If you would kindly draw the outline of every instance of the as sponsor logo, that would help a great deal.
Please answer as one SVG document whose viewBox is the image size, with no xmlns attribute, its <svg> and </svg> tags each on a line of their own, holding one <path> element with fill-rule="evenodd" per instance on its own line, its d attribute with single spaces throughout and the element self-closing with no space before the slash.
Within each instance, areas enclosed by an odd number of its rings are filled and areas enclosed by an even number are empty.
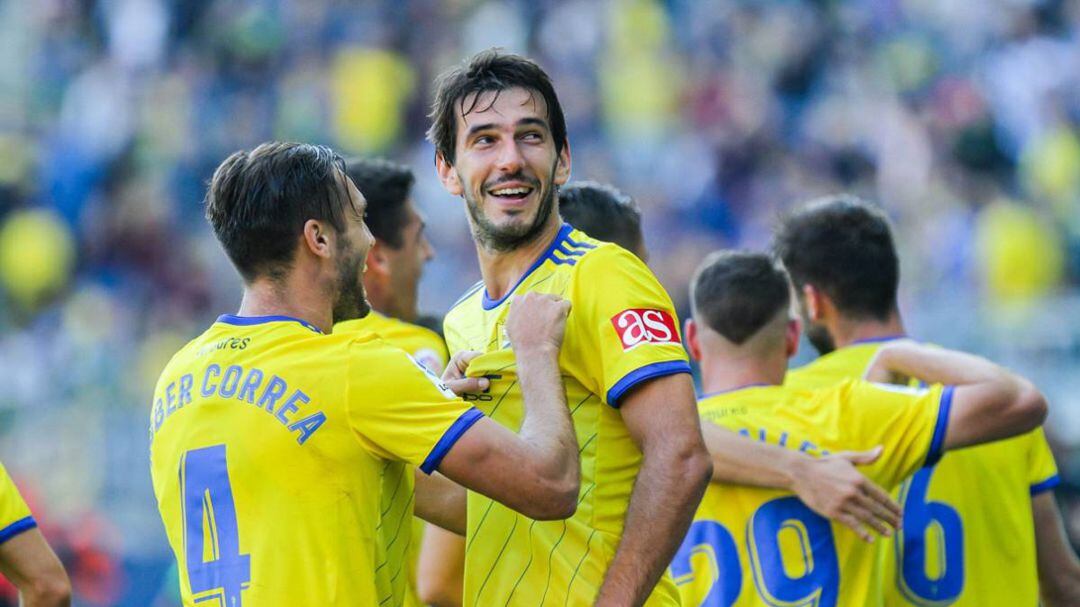
<svg viewBox="0 0 1080 607">
<path fill-rule="evenodd" d="M 627 309 L 614 316 L 611 321 L 621 341 L 624 351 L 632 349 L 644 344 L 680 344 L 675 321 L 672 315 L 666 311 L 655 309 Z"/>
</svg>

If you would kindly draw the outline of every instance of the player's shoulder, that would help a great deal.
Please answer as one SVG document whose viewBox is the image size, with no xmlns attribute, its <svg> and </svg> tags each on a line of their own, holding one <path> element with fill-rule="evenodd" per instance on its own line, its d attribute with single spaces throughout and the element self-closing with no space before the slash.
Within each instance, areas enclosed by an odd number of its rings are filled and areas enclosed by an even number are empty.
<svg viewBox="0 0 1080 607">
<path fill-rule="evenodd" d="M 552 260 L 557 264 L 567 264 L 578 273 L 587 272 L 603 272 L 615 269 L 631 269 L 648 271 L 644 263 L 632 253 L 613 243 L 598 240 L 568 225 L 564 225 L 563 232 L 560 232 L 560 239 L 550 253 Z"/>
<path fill-rule="evenodd" d="M 444 317 L 444 324 L 452 318 L 458 318 L 466 314 L 470 306 L 466 305 L 470 301 L 479 300 L 483 298 L 484 280 L 479 280 L 468 288 L 451 306 Z"/>
</svg>

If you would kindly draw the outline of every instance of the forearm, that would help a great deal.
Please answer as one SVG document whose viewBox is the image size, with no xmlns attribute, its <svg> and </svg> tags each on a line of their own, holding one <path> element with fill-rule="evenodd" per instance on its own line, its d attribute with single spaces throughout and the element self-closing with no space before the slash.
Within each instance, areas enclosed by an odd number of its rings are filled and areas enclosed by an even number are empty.
<svg viewBox="0 0 1080 607">
<path fill-rule="evenodd" d="M 461 486 L 437 472 L 428 475 L 417 469 L 415 475 L 414 515 L 424 520 L 455 534 L 464 535 L 466 524 L 466 508 L 467 494 L 465 488 Z"/>
<path fill-rule="evenodd" d="M 417 581 L 420 598 L 423 603 L 435 607 L 459 607 L 462 603 L 464 568 L 465 538 L 429 525 L 424 534 L 418 567 Z"/>
<path fill-rule="evenodd" d="M 558 349 L 534 349 L 517 353 L 518 377 L 524 401 L 524 417 L 518 434 L 533 452 L 530 461 L 541 477 L 577 483 L 580 473 L 577 443 L 558 365 Z"/>
<path fill-rule="evenodd" d="M 1062 607 L 1080 605 L 1080 563 L 1066 535 L 1059 511 L 1052 492 L 1045 492 L 1033 498 L 1032 502 L 1035 527 L 1039 580 L 1042 603 L 1045 607 Z"/>
<path fill-rule="evenodd" d="M 708 460 L 703 453 L 691 451 L 677 457 L 645 457 L 631 496 L 621 541 L 607 572 L 597 600 L 597 605 L 641 605 L 647 599 L 673 557 L 684 537 L 708 483 Z"/>
<path fill-rule="evenodd" d="M 792 488 L 793 472 L 797 458 L 809 458 L 807 455 L 744 437 L 710 422 L 702 421 L 703 436 L 712 461 L 712 481 L 722 483 L 788 490 Z"/>
</svg>

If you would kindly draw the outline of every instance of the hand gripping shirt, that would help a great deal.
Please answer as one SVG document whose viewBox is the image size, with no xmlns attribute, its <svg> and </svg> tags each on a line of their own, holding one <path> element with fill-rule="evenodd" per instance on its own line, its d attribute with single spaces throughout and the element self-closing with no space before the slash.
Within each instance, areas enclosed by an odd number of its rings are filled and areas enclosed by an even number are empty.
<svg viewBox="0 0 1080 607">
<path fill-rule="evenodd" d="M 1039 598 L 1038 577 L 1031 497 L 1059 485 L 1057 468 L 1041 428 L 1021 436 L 951 452 L 937 464 L 920 470 L 893 494 L 904 509 L 902 528 L 895 539 L 879 538 L 884 562 L 886 606 L 935 606 L 1037 605 Z M 829 386 L 845 379 L 861 377 L 887 339 L 863 341 L 835 351 L 787 374 L 786 386 L 807 388 Z"/>
<path fill-rule="evenodd" d="M 385 563 L 381 564 L 380 575 L 384 570 L 395 600 L 408 607 L 419 607 L 423 605 L 419 598 L 416 579 L 424 522 L 413 516 L 414 468 L 401 462 L 388 460 L 383 464 L 382 479 L 382 501 L 380 510 L 383 514 L 379 529 L 386 553 Z M 448 360 L 445 343 L 438 334 L 426 328 L 383 315 L 373 310 L 364 318 L 341 322 L 335 325 L 335 332 L 374 333 L 390 344 L 403 350 L 434 373 L 441 374 Z"/>
<path fill-rule="evenodd" d="M 486 392 L 465 397 L 499 423 L 518 431 L 523 415 L 522 394 L 516 380 L 514 357 L 503 329 L 512 296 L 534 291 L 559 295 L 571 302 L 559 364 L 581 453 L 581 491 L 575 516 L 563 521 L 535 521 L 476 493 L 469 493 L 463 602 L 467 605 L 592 605 L 621 537 L 629 499 L 643 457 L 618 412 L 621 399 L 634 387 L 653 378 L 690 371 L 670 298 L 646 266 L 636 257 L 615 245 L 602 243 L 565 224 L 548 249 L 502 299 L 491 301 L 481 283 L 474 287 L 449 311 L 444 324 L 449 351 L 476 350 L 484 353 L 471 362 L 467 375 L 488 377 L 492 384 Z M 665 576 L 651 594 L 648 605 L 678 605 L 678 595 L 670 579 Z"/>
<path fill-rule="evenodd" d="M 710 483 L 687 536 L 670 568 L 683 596 L 683 605 L 718 607 L 769 607 L 794 605 L 822 607 L 877 606 L 882 605 L 881 566 L 877 548 L 862 541 L 852 530 L 816 515 L 789 491 Z M 807 391 L 778 386 L 751 387 L 704 397 L 698 404 L 703 422 L 717 424 L 750 438 L 817 456 L 839 451 L 869 449 L 883 444 L 885 453 L 876 463 L 859 469 L 873 481 L 891 490 L 926 463 L 938 458 L 944 439 L 952 390 L 938 386 L 925 390 L 850 381 L 821 390 Z"/>
<path fill-rule="evenodd" d="M 346 332 L 323 335 L 315 327 L 289 317 L 239 317 L 226 315 L 178 352 L 165 368 L 155 390 L 150 422 L 152 482 L 167 536 L 178 562 L 182 601 L 188 607 L 213 598 L 230 607 L 316 605 L 400 605 L 390 584 L 386 550 L 379 527 L 384 525 L 382 479 L 387 462 L 402 462 L 431 472 L 454 443 L 482 414 L 456 398 L 422 366 L 375 335 Z M 409 501 L 411 493 L 394 498 Z"/>
</svg>

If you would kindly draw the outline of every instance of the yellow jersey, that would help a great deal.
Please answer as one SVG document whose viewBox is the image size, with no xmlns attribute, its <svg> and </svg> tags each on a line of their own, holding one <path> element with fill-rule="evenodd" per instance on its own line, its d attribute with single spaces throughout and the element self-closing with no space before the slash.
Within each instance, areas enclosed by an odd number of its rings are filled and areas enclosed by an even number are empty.
<svg viewBox="0 0 1080 607">
<path fill-rule="evenodd" d="M 379 529 L 386 553 L 385 567 L 395 600 L 407 607 L 421 607 L 416 580 L 424 522 L 412 516 L 414 487 L 413 467 L 387 460 L 382 475 L 382 502 L 380 508 L 382 515 Z M 446 348 L 441 337 L 429 329 L 381 314 L 373 310 L 364 318 L 341 322 L 335 325 L 334 333 L 351 332 L 369 332 L 377 335 L 390 344 L 406 351 L 416 360 L 436 374 L 441 374 L 448 360 Z"/>
<path fill-rule="evenodd" d="M 592 605 L 621 538 L 628 502 L 643 458 L 620 415 L 618 405 L 629 390 L 653 378 L 690 371 L 670 298 L 642 261 L 614 244 L 602 243 L 564 224 L 554 241 L 506 295 L 497 301 L 489 298 L 481 283 L 473 287 L 445 316 L 445 334 L 450 351 L 475 350 L 483 353 L 470 363 L 467 375 L 488 377 L 491 383 L 487 392 L 465 396 L 494 420 L 516 431 L 520 426 L 524 412 L 521 392 L 515 376 L 515 359 L 504 332 L 510 297 L 532 291 L 558 295 L 571 302 L 559 364 L 580 449 L 581 489 L 576 515 L 561 521 L 534 521 L 479 494 L 469 493 L 464 586 L 464 605 Z M 652 593 L 648 605 L 678 605 L 678 593 L 666 575 Z"/>
<path fill-rule="evenodd" d="M 903 508 L 903 524 L 895 539 L 882 541 L 886 606 L 936 606 L 1037 605 L 1039 592 L 1031 497 L 1056 486 L 1059 482 L 1056 466 L 1041 428 L 1026 434 L 1002 441 L 950 452 L 937 465 L 920 470 L 893 494 Z M 823 387 L 863 375 L 880 347 L 891 338 L 858 342 L 823 356 L 801 368 L 788 373 L 785 385 L 795 388 Z"/>
<path fill-rule="evenodd" d="M 881 606 L 880 563 L 876 546 L 866 544 L 852 530 L 816 515 L 789 491 L 710 483 L 687 536 L 670 568 L 683 596 L 683 605 L 726 607 L 765 607 L 796 605 L 820 607 Z M 840 450 L 861 450 L 884 444 L 886 455 L 862 471 L 875 482 L 891 488 L 940 454 L 953 390 L 939 386 L 924 390 L 849 381 L 820 391 L 797 390 L 779 386 L 754 386 L 708 396 L 698 402 L 701 418 L 751 438 L 817 456 Z"/>
<path fill-rule="evenodd" d="M 244 317 L 225 315 L 173 357 L 162 373 L 155 390 L 150 422 L 152 483 L 169 541 L 177 559 L 183 604 L 189 607 L 213 597 L 230 606 L 357 605 L 395 604 L 384 544 L 380 539 L 382 483 L 389 462 L 434 471 L 455 441 L 483 415 L 458 399 L 425 368 L 372 333 L 345 332 L 326 335 L 303 321 L 282 316 Z"/>
<path fill-rule="evenodd" d="M 16 486 L 8 474 L 2 463 L 0 463 L 0 544 L 1 544 L 22 533 L 37 526 L 36 522 Z"/>
</svg>

